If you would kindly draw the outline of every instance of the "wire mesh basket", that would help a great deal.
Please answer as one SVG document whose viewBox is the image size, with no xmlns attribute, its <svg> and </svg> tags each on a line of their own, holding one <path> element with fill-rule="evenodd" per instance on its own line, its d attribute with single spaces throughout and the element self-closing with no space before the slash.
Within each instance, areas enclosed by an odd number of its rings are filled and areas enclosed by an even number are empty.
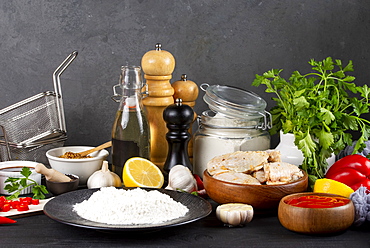
<svg viewBox="0 0 370 248">
<path fill-rule="evenodd" d="M 1 161 L 21 160 L 30 161 L 34 161 L 45 164 L 49 164 L 46 155 L 45 155 L 47 151 L 54 148 L 63 146 L 67 136 L 62 136 L 55 139 L 48 140 L 48 142 L 31 144 L 27 146 L 24 146 L 12 143 L 5 143 L 4 140 L 0 140 L 0 155 Z"/>
<path fill-rule="evenodd" d="M 59 96 L 58 99 L 56 93 L 48 91 L 48 92 L 41 93 L 5 108 L 0 111 L 0 125 L 3 129 L 8 141 L 20 144 L 29 144 L 41 138 L 45 138 L 54 133 L 63 133 L 67 132 L 61 128 L 59 121 L 61 117 L 58 115 L 58 111 L 56 101 L 59 101 Z"/>
<path fill-rule="evenodd" d="M 53 73 L 53 82 L 55 92 L 51 91 L 46 91 L 33 96 L 0 110 L 0 158 L 2 161 L 15 160 L 23 160 L 40 161 L 36 153 L 40 153 L 45 158 L 45 149 L 49 149 L 63 145 L 67 137 L 61 89 L 60 80 L 60 76 L 76 57 L 78 53 L 75 51 L 69 55 Z"/>
</svg>

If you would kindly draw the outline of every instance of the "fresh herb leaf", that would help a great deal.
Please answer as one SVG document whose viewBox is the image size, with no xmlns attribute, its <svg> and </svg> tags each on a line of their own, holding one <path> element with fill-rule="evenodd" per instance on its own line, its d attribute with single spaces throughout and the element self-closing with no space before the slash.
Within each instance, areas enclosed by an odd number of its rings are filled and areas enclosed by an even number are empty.
<svg viewBox="0 0 370 248">
<path fill-rule="evenodd" d="M 354 71 L 353 64 L 351 60 L 346 65 L 339 59 L 334 60 L 329 56 L 320 62 L 312 59 L 308 62 L 312 67 L 312 72 L 305 74 L 295 71 L 291 75 L 287 81 L 280 76 L 282 69 L 273 69 L 257 76 L 252 83 L 253 86 L 265 85 L 267 93 L 274 93 L 272 98 L 276 104 L 271 110 L 273 127 L 269 130 L 272 135 L 280 131 L 294 134 L 297 147 L 302 151 L 304 158 L 301 168 L 308 172 L 311 187 L 317 178 L 323 178 L 327 167 L 326 159 L 333 153 L 337 154 L 347 146 L 352 144 L 352 135 L 349 131 L 359 132 L 360 136 L 352 153 L 356 153 L 365 147 L 364 142 L 369 139 L 370 131 L 370 121 L 362 118 L 362 114 L 369 113 L 370 88 L 366 85 L 358 86 L 354 83 L 355 77 L 346 73 Z"/>
<path fill-rule="evenodd" d="M 30 177 L 32 173 L 32 171 L 27 167 L 23 167 L 20 173 L 23 177 L 20 178 L 8 177 L 5 181 L 6 184 L 4 188 L 7 192 L 12 193 L 12 195 L 8 196 L 7 199 L 11 200 L 19 197 L 21 191 L 29 187 L 33 186 L 32 190 L 33 196 L 33 198 L 38 199 L 45 199 L 45 194 L 49 193 L 44 185 L 40 185 L 34 180 L 28 177 Z"/>
<path fill-rule="evenodd" d="M 21 174 L 26 178 L 28 178 L 32 173 L 30 169 L 31 168 L 25 167 L 23 167 L 21 171 Z"/>
</svg>

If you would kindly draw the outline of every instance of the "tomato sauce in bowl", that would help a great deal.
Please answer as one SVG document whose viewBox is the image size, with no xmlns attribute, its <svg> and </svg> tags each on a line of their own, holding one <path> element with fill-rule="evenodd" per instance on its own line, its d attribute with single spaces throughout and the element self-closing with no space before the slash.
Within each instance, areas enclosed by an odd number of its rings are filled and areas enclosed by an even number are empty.
<svg viewBox="0 0 370 248">
<path fill-rule="evenodd" d="M 349 203 L 350 199 L 345 198 L 341 197 L 330 196 L 310 195 L 306 195 L 302 196 L 299 196 L 288 199 L 284 202 L 286 203 L 293 206 L 297 207 L 308 208 L 330 208 L 343 206 Z"/>
<path fill-rule="evenodd" d="M 278 217 L 281 224 L 286 228 L 292 231 L 309 234 L 317 234 L 338 233 L 345 230 L 351 226 L 355 218 L 355 208 L 353 202 L 348 198 L 339 195 L 324 193 L 304 192 L 302 193 L 290 194 L 281 199 L 278 209 Z"/>
</svg>

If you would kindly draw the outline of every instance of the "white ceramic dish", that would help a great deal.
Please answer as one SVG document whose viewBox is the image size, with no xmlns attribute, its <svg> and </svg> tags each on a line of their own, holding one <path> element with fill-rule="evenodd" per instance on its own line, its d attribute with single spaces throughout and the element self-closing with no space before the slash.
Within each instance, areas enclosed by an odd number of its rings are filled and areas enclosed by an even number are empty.
<svg viewBox="0 0 370 248">
<path fill-rule="evenodd" d="M 35 170 L 35 168 L 38 163 L 37 162 L 17 160 L 15 161 L 10 161 L 0 162 L 0 192 L 1 194 L 10 195 L 7 191 L 4 190 L 5 185 L 5 180 L 9 177 L 14 177 L 18 178 L 23 177 L 20 173 L 23 167 L 28 167 L 31 169 L 32 173 L 29 178 L 34 180 L 39 184 L 41 184 L 41 174 L 37 173 Z M 32 187 L 29 187 L 23 190 L 22 190 L 20 194 L 28 194 L 32 193 Z"/>
<path fill-rule="evenodd" d="M 67 152 L 72 152 L 76 153 L 95 148 L 90 146 L 69 146 L 67 147 L 61 147 L 52 149 L 46 152 L 49 163 L 52 168 L 62 173 L 67 174 L 73 174 L 79 176 L 80 181 L 79 185 L 86 185 L 88 179 L 93 173 L 101 168 L 103 162 L 109 154 L 108 150 L 103 149 L 103 150 L 91 153 L 92 158 L 74 159 L 58 158 Z"/>
</svg>

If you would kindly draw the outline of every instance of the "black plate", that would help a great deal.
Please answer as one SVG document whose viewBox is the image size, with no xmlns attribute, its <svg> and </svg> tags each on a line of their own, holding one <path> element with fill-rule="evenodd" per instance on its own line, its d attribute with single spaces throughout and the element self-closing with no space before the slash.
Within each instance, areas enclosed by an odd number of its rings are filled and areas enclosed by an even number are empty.
<svg viewBox="0 0 370 248">
<path fill-rule="evenodd" d="M 168 195 L 177 201 L 188 207 L 189 211 L 185 216 L 158 224 L 123 225 L 113 225 L 91 221 L 80 217 L 73 209 L 73 205 L 81 202 L 87 199 L 95 192 L 100 189 L 84 189 L 71 192 L 60 195 L 48 201 L 44 207 L 44 214 L 56 221 L 69 225 L 100 230 L 111 231 L 131 231 L 148 230 L 164 228 L 181 225 L 196 221 L 209 215 L 212 210 L 211 204 L 206 200 L 200 197 L 187 193 L 162 189 L 151 189 L 145 188 L 145 190 L 157 190 Z M 123 188 L 127 190 L 131 188 Z"/>
</svg>

